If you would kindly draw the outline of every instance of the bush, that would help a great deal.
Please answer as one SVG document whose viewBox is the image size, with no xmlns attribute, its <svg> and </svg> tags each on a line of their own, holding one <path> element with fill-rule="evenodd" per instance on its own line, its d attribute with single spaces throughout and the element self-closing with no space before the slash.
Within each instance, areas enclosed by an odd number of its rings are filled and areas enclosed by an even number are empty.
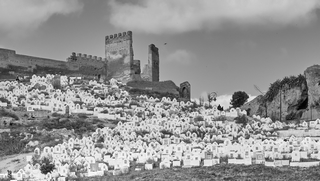
<svg viewBox="0 0 320 181">
<path fill-rule="evenodd" d="M 223 115 L 220 116 L 216 118 L 215 117 L 215 121 L 226 121 L 227 119 L 227 117 Z"/>
<path fill-rule="evenodd" d="M 278 80 L 271 84 L 265 96 L 268 102 L 271 102 L 274 98 L 279 92 L 281 88 L 282 88 L 286 85 L 289 87 L 287 88 L 300 87 L 304 84 L 306 85 L 306 79 L 303 75 L 299 74 L 301 75 L 295 76 L 286 77 L 282 80 Z"/>
<path fill-rule="evenodd" d="M 234 119 L 237 124 L 243 124 L 244 126 L 247 125 L 248 121 L 249 121 L 246 115 L 242 115 L 240 116 L 239 116 L 235 118 Z"/>
<path fill-rule="evenodd" d="M 164 135 L 170 135 L 170 137 L 174 134 L 170 131 L 166 130 L 160 130 L 160 134 L 161 133 Z"/>
<path fill-rule="evenodd" d="M 79 113 L 78 116 L 80 118 L 85 119 L 89 117 L 87 115 L 83 113 Z"/>
<path fill-rule="evenodd" d="M 55 169 L 55 165 L 51 162 L 49 158 L 44 157 L 41 161 L 41 165 L 40 170 L 42 174 L 46 174 L 51 172 Z"/>
<path fill-rule="evenodd" d="M 11 102 L 7 99 L 3 97 L 0 97 L 0 101 L 4 103 L 10 104 Z"/>
<path fill-rule="evenodd" d="M 19 120 L 19 117 L 15 114 L 7 111 L 3 109 L 1 110 L 0 111 L 0 117 L 11 117 L 15 119 L 15 120 Z"/>
<path fill-rule="evenodd" d="M 197 122 L 204 121 L 204 118 L 202 116 L 198 116 L 194 118 L 194 121 Z"/>
<path fill-rule="evenodd" d="M 285 119 L 288 120 L 294 120 L 296 118 L 296 114 L 293 112 L 289 113 L 288 115 L 286 115 Z"/>
</svg>

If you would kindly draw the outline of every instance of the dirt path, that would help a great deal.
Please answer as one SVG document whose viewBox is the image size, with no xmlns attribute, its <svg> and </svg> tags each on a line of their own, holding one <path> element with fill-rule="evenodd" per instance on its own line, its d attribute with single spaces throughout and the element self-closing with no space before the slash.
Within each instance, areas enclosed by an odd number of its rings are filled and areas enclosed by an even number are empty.
<svg viewBox="0 0 320 181">
<path fill-rule="evenodd" d="M 26 158 L 27 155 L 32 155 L 32 153 L 27 153 L 23 154 L 19 154 L 2 157 L 0 159 L 0 173 L 7 173 L 7 170 L 10 170 L 14 172 L 18 171 L 23 168 L 27 165 Z"/>
</svg>

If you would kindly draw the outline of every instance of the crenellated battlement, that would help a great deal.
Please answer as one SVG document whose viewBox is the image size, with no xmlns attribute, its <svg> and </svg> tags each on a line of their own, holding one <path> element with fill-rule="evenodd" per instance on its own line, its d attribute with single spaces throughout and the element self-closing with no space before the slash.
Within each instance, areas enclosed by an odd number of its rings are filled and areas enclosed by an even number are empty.
<svg viewBox="0 0 320 181">
<path fill-rule="evenodd" d="M 91 60 L 92 61 L 106 61 L 106 58 L 99 57 L 85 54 L 72 52 L 72 55 L 66 60 L 70 61 L 68 60 L 72 61 L 71 60 L 75 61 L 81 59 L 85 59 L 89 61 Z"/>
<path fill-rule="evenodd" d="M 132 40 L 132 31 L 126 31 L 128 32 L 119 33 L 111 35 L 106 36 L 105 38 L 106 42 L 109 41 L 117 40 L 119 39 L 128 40 Z"/>
</svg>

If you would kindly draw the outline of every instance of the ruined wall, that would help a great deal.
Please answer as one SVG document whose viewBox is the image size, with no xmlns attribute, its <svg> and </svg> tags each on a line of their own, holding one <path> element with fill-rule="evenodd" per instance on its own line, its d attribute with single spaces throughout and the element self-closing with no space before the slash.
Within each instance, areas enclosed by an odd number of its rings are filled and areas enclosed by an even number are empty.
<svg viewBox="0 0 320 181">
<path fill-rule="evenodd" d="M 133 74 L 138 75 L 140 75 L 141 71 L 140 64 L 140 60 L 134 60 L 133 62 L 132 71 L 133 69 Z"/>
<path fill-rule="evenodd" d="M 24 67 L 35 68 L 36 66 L 51 67 L 60 68 L 64 68 L 65 66 L 65 62 L 51 59 L 37 57 L 25 55 L 18 54 L 13 50 L 4 49 L 0 49 L 0 61 L 2 66 L 0 67 L 5 67 L 9 65 L 20 66 Z"/>
<path fill-rule="evenodd" d="M 132 72 L 131 76 L 131 80 L 140 81 L 141 81 L 141 69 L 140 60 L 134 60 L 131 68 Z"/>
<path fill-rule="evenodd" d="M 159 51 L 157 47 L 153 44 L 152 44 L 148 46 L 148 64 L 144 67 L 142 75 L 142 79 L 146 81 L 159 82 Z"/>
<path fill-rule="evenodd" d="M 105 78 L 107 74 L 107 67 L 106 60 L 101 58 L 102 57 L 97 58 L 96 56 L 92 57 L 91 55 L 81 54 L 76 55 L 74 52 L 66 61 L 62 61 L 43 58 L 18 54 L 13 50 L 4 49 L 0 49 L 0 72 L 1 78 L 13 78 L 19 75 L 30 75 L 34 74 L 41 75 L 49 74 L 72 75 L 80 75 L 85 76 L 91 78 L 95 78 L 99 79 L 101 78 Z"/>
<path fill-rule="evenodd" d="M 148 62 L 151 62 L 148 64 L 151 64 L 152 77 L 152 81 L 154 82 L 158 82 L 159 80 L 159 51 L 157 47 L 153 44 L 151 44 L 150 46 L 149 44 L 148 58 Z"/>
<path fill-rule="evenodd" d="M 181 98 L 185 100 L 190 100 L 191 98 L 191 86 L 189 82 L 187 81 L 186 81 L 182 83 L 181 82 L 179 91 L 180 95 L 180 99 Z"/>
<path fill-rule="evenodd" d="M 31 56 L 16 54 L 17 53 L 13 50 L 4 49 L 0 49 L 0 71 L 1 79 L 10 79 L 14 78 L 19 75 L 28 75 L 37 74 L 42 75 L 48 73 L 62 73 L 62 74 L 67 72 L 66 63 L 66 62 L 55 60 L 50 59 Z"/>
<path fill-rule="evenodd" d="M 112 35 L 106 36 L 105 41 L 105 55 L 108 62 L 108 74 L 107 79 L 115 78 L 116 79 L 123 82 L 124 83 L 126 83 L 131 80 L 131 75 L 135 73 L 134 72 L 132 68 L 133 66 L 133 56 L 134 56 L 132 44 L 133 43 L 132 36 L 132 31 L 127 31 L 129 32 L 125 32 Z"/>
<path fill-rule="evenodd" d="M 69 70 L 73 71 L 77 71 L 81 72 L 81 74 L 95 78 L 99 79 L 102 78 L 106 78 L 107 74 L 107 62 L 105 58 L 95 56 L 84 54 L 79 53 L 77 54 L 73 52 L 71 56 L 67 59 L 67 66 Z"/>
</svg>

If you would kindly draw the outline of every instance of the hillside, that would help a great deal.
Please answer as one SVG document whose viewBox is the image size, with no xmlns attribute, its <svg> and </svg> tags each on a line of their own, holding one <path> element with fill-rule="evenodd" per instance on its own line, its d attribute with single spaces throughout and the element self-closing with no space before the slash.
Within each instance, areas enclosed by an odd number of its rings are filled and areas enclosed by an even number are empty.
<svg viewBox="0 0 320 181">
<path fill-rule="evenodd" d="M 127 83 L 127 91 L 133 96 L 141 95 L 145 95 L 152 96 L 156 98 L 167 97 L 175 98 L 179 98 L 179 87 L 175 85 L 175 83 L 174 82 L 169 80 L 169 81 L 154 82 L 144 81 L 132 81 Z"/>
<path fill-rule="evenodd" d="M 282 80 L 278 80 L 271 84 L 269 89 L 264 96 L 260 95 L 251 101 L 242 106 L 241 109 L 250 110 L 250 115 L 255 115 L 266 116 L 271 117 L 272 120 L 280 120 L 280 104 L 281 106 L 281 121 L 285 120 L 304 119 L 308 120 L 313 119 L 319 116 L 320 107 L 319 103 L 320 97 L 319 87 L 320 77 L 320 65 L 315 65 L 308 68 L 304 71 L 304 75 L 286 77 Z"/>
</svg>

